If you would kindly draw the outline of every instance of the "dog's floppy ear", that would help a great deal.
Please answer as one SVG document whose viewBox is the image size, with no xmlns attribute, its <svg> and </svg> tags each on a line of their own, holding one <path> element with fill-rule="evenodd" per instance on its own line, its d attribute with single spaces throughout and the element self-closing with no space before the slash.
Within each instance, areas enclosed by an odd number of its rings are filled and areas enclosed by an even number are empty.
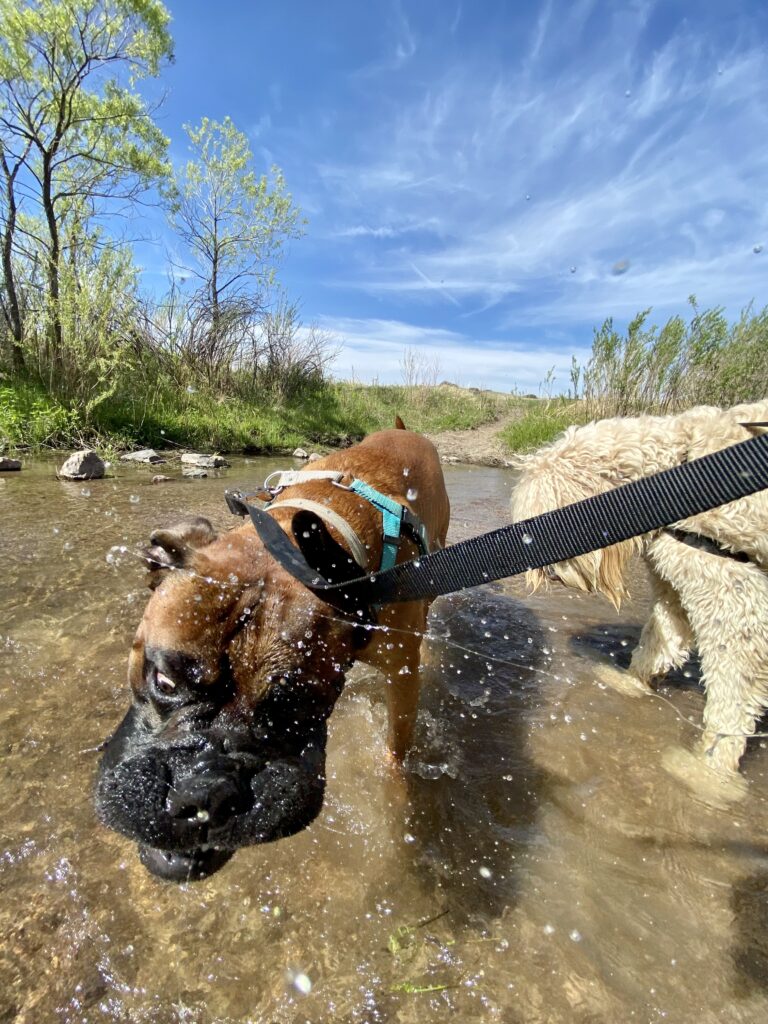
<svg viewBox="0 0 768 1024">
<path fill-rule="evenodd" d="M 396 415 L 395 422 L 395 428 L 397 429 L 406 430 L 407 428 L 399 415 Z"/>
<path fill-rule="evenodd" d="M 321 519 L 311 511 L 301 510 L 294 515 L 292 522 L 292 529 L 298 545 L 308 564 L 327 580 L 332 583 L 344 582 L 360 577 L 365 571 L 342 546 L 336 542 Z"/>
<path fill-rule="evenodd" d="M 149 585 L 153 590 L 160 581 L 161 570 L 183 568 L 189 565 L 194 552 L 210 544 L 216 537 L 216 533 L 212 525 L 206 518 L 198 516 L 180 522 L 172 527 L 155 530 L 150 536 L 150 547 L 144 551 L 150 573 Z"/>
</svg>

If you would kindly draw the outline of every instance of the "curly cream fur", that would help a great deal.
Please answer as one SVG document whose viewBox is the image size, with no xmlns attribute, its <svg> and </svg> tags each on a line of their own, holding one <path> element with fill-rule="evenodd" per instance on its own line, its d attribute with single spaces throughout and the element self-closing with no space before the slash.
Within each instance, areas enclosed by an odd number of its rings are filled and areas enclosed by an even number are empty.
<svg viewBox="0 0 768 1024">
<path fill-rule="evenodd" d="M 534 590 L 553 576 L 570 587 L 604 594 L 617 608 L 627 595 L 626 572 L 632 553 L 640 552 L 650 572 L 654 601 L 629 670 L 643 684 L 683 663 L 694 645 L 699 649 L 706 694 L 702 751 L 708 764 L 719 770 L 736 771 L 749 734 L 754 732 L 756 720 L 768 705 L 768 492 L 764 491 L 676 524 L 682 528 L 710 537 L 727 550 L 745 552 L 752 561 L 746 564 L 685 545 L 661 531 L 624 543 L 526 574 Z M 512 519 L 517 522 L 747 439 L 756 431 L 742 424 L 768 421 L 768 400 L 723 410 L 701 405 L 677 416 L 610 419 L 568 429 L 560 439 L 523 460 L 521 475 L 512 497 Z"/>
</svg>

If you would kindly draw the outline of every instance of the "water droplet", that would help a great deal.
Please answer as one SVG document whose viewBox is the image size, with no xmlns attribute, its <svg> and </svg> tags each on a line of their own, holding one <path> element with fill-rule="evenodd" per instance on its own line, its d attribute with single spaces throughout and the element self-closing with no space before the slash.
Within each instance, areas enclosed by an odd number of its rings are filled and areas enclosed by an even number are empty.
<svg viewBox="0 0 768 1024">
<path fill-rule="evenodd" d="M 165 435 L 165 430 L 163 429 L 161 429 L 160 432 L 161 435 Z"/>
<path fill-rule="evenodd" d="M 82 488 L 80 494 L 85 497 L 90 497 L 91 495 L 91 490 L 88 488 Z"/>
<path fill-rule="evenodd" d="M 303 971 L 296 971 L 289 969 L 286 973 L 286 978 L 289 984 L 298 991 L 301 995 L 307 995 L 311 992 L 312 986 L 311 979 Z"/>
<path fill-rule="evenodd" d="M 405 467 L 403 470 L 403 476 L 406 477 L 409 475 L 410 471 L 409 467 Z"/>
<path fill-rule="evenodd" d="M 403 837 L 405 843 L 412 844 L 416 842 L 416 839 L 414 835 L 408 832 L 406 832 Z"/>
<path fill-rule="evenodd" d="M 486 865 L 482 865 L 479 869 L 480 876 L 486 879 L 490 879 L 492 877 L 492 873 L 490 869 Z"/>
<path fill-rule="evenodd" d="M 526 201 L 530 201 L 531 197 L 531 195 L 530 194 L 526 194 L 525 197 Z"/>
<path fill-rule="evenodd" d="M 521 538 L 524 544 L 529 544 L 533 543 L 533 538 L 529 533 L 524 533 Z"/>
<path fill-rule="evenodd" d="M 413 488 L 409 488 L 406 493 L 406 496 L 409 501 L 413 501 L 418 497 L 418 493 L 417 489 Z"/>
<path fill-rule="evenodd" d="M 625 97 L 629 98 L 631 95 L 631 90 L 627 89 L 625 92 Z"/>
<path fill-rule="evenodd" d="M 754 254 L 759 254 L 763 249 L 763 245 L 758 243 L 753 246 L 753 250 L 752 250 Z"/>
<path fill-rule="evenodd" d="M 135 494 L 131 494 L 129 497 L 129 501 L 133 504 L 137 504 L 141 501 L 139 496 Z"/>
<path fill-rule="evenodd" d="M 543 926 L 543 930 L 545 935 L 550 935 L 554 934 L 555 930 L 554 926 L 548 923 Z"/>
<path fill-rule="evenodd" d="M 629 260 L 626 259 L 622 259 L 614 263 L 611 269 L 611 273 L 615 276 L 620 276 L 627 272 L 631 264 Z"/>
<path fill-rule="evenodd" d="M 577 267 L 574 265 L 573 264 L 570 268 L 570 272 L 571 274 L 575 274 L 577 270 Z"/>
<path fill-rule="evenodd" d="M 204 809 L 198 809 L 196 815 L 196 819 L 201 822 L 208 822 L 210 819 L 210 815 L 208 811 Z"/>
<path fill-rule="evenodd" d="M 578 942 L 582 941 L 582 935 L 578 930 L 574 929 L 569 933 L 569 938 L 574 942 Z"/>
<path fill-rule="evenodd" d="M 191 394 L 192 394 L 196 393 L 197 389 L 190 385 L 186 387 L 186 391 Z"/>
</svg>

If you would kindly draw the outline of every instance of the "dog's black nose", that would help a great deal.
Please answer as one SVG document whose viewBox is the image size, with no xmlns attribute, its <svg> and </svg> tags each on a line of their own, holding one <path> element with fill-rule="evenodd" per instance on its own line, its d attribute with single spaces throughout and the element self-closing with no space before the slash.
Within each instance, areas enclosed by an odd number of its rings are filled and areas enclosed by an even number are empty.
<svg viewBox="0 0 768 1024">
<path fill-rule="evenodd" d="M 217 828 L 229 821 L 233 816 L 249 809 L 253 803 L 251 791 L 233 774 L 225 774 L 204 772 L 185 777 L 177 781 L 169 790 L 166 802 L 166 809 L 172 817 L 195 824 L 207 825 L 211 828 Z"/>
</svg>

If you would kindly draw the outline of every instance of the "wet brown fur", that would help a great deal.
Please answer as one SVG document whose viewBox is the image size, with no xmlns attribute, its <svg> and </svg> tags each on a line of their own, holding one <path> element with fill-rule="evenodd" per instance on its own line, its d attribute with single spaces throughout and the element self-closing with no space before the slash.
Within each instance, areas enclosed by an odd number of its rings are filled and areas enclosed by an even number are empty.
<svg viewBox="0 0 768 1024">
<path fill-rule="evenodd" d="M 221 535 L 206 527 L 206 521 L 198 519 L 154 534 L 151 554 L 160 566 L 151 575 L 161 579 L 147 606 L 130 655 L 129 676 L 136 697 L 145 698 L 144 645 L 193 656 L 202 667 L 201 683 L 216 688 L 225 650 L 236 685 L 230 711 L 235 718 L 250 714 L 275 676 L 302 651 L 318 704 L 332 706 L 338 666 L 359 659 L 380 670 L 386 680 L 389 723 L 388 744 L 393 757 L 402 760 L 410 743 L 418 704 L 421 637 L 425 629 L 430 600 L 386 605 L 377 612 L 377 624 L 393 631 L 371 630 L 367 644 L 359 650 L 353 642 L 349 623 L 280 567 L 264 548 L 250 521 Z M 398 417 L 396 428 L 372 434 L 354 447 L 328 455 L 308 468 L 343 471 L 343 484 L 359 478 L 414 511 L 425 524 L 432 549 L 444 546 L 449 520 L 449 505 L 439 459 L 430 441 L 406 429 Z M 382 549 L 382 516 L 364 499 L 327 481 L 314 481 L 284 489 L 279 498 L 299 497 L 323 503 L 344 517 L 372 553 L 372 564 L 379 565 Z M 273 515 L 290 536 L 295 510 L 275 508 Z M 416 556 L 417 548 L 408 540 L 402 540 L 398 562 Z M 344 539 L 330 530 L 336 541 L 344 547 Z"/>
</svg>

